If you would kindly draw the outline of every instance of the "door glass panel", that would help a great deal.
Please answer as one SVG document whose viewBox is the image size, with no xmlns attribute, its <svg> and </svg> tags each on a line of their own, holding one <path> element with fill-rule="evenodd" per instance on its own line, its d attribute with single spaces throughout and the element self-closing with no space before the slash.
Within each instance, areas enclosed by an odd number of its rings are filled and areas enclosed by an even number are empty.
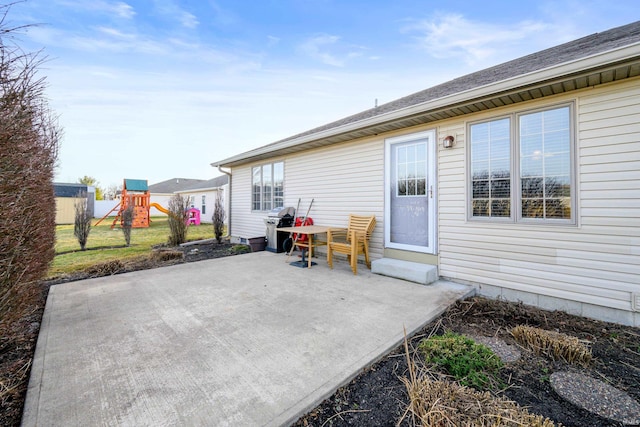
<svg viewBox="0 0 640 427">
<path fill-rule="evenodd" d="M 393 144 L 390 149 L 391 161 L 390 192 L 391 196 L 390 205 L 390 242 L 399 244 L 426 247 L 429 243 L 428 209 L 429 201 L 427 194 L 428 180 L 427 166 L 428 162 L 427 149 L 427 140 Z"/>
</svg>

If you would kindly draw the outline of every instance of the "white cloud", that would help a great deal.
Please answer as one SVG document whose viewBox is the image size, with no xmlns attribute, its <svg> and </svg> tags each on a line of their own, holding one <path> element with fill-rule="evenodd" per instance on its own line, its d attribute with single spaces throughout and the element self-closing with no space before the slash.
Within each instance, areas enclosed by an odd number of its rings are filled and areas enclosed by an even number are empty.
<svg viewBox="0 0 640 427">
<path fill-rule="evenodd" d="M 117 29 L 109 27 L 97 27 L 98 32 L 105 34 L 105 35 L 117 38 L 124 39 L 134 39 L 136 35 L 125 33 Z"/>
<path fill-rule="evenodd" d="M 495 56 L 500 56 L 509 51 L 509 47 L 526 41 L 529 45 L 533 45 L 532 39 L 538 39 L 542 37 L 552 43 L 556 41 L 553 37 L 555 30 L 551 24 L 534 21 L 523 21 L 508 25 L 482 22 L 470 20 L 459 14 L 441 14 L 432 19 L 422 20 L 407 26 L 403 29 L 404 32 L 419 33 L 415 37 L 419 41 L 419 45 L 433 56 L 440 59 L 447 58 L 460 58 L 468 64 L 491 62 Z"/>
<path fill-rule="evenodd" d="M 277 45 L 280 42 L 281 38 L 269 35 L 267 37 L 269 47 Z"/>
<path fill-rule="evenodd" d="M 196 16 L 185 10 L 178 5 L 178 3 L 172 0 L 153 0 L 157 11 L 163 15 L 172 19 L 176 19 L 184 28 L 193 29 L 199 25 L 199 21 Z"/>
<path fill-rule="evenodd" d="M 344 66 L 344 61 L 337 58 L 327 50 L 327 47 L 334 45 L 340 40 L 340 37 L 332 35 L 319 35 L 309 39 L 300 45 L 300 50 L 308 56 L 325 64 L 340 67 Z"/>
<path fill-rule="evenodd" d="M 66 7 L 76 11 L 79 10 L 84 10 L 110 14 L 128 20 L 133 18 L 136 14 L 134 8 L 130 5 L 122 1 L 114 2 L 99 0 L 88 1 L 84 0 L 77 1 L 73 0 L 58 0 L 57 4 L 63 7 Z"/>
<path fill-rule="evenodd" d="M 136 14 L 133 7 L 126 3 L 122 2 L 118 2 L 112 6 L 112 9 L 119 17 L 127 19 L 131 19 Z"/>
<path fill-rule="evenodd" d="M 126 35 L 122 34 L 117 38 L 102 37 L 80 36 L 66 35 L 69 37 L 62 41 L 62 45 L 73 49 L 87 52 L 132 53 L 139 53 L 147 55 L 153 55 L 166 56 L 172 53 L 169 47 L 165 43 L 161 43 L 157 41 L 140 37 L 133 35 Z"/>
<path fill-rule="evenodd" d="M 180 13 L 180 21 L 183 26 L 192 29 L 196 28 L 199 24 L 199 22 L 196 16 L 190 13 L 184 11 Z"/>
<path fill-rule="evenodd" d="M 325 64 L 337 67 L 344 67 L 349 60 L 363 56 L 363 51 L 367 49 L 362 46 L 350 45 L 341 43 L 341 37 L 334 35 L 322 34 L 310 38 L 299 45 L 299 50 L 306 55 L 315 60 Z"/>
</svg>

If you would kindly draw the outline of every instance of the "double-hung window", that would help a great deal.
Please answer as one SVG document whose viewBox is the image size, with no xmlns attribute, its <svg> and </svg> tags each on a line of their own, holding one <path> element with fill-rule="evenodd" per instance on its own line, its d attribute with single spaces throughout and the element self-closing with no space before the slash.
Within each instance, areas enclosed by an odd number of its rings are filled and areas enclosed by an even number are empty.
<svg viewBox="0 0 640 427">
<path fill-rule="evenodd" d="M 272 209 L 284 206 L 284 167 L 283 162 L 277 162 L 252 167 L 252 210 L 257 211 L 268 211 Z"/>
<path fill-rule="evenodd" d="M 564 105 L 548 109 L 519 113 L 469 125 L 470 193 L 469 218 L 498 221 L 575 223 L 574 149 L 572 121 L 572 105 Z"/>
</svg>

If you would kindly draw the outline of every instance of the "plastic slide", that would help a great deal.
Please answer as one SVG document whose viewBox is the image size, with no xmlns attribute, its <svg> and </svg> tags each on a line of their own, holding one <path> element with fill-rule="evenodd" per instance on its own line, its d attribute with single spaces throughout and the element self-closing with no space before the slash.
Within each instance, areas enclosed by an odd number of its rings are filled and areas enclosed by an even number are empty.
<svg viewBox="0 0 640 427">
<path fill-rule="evenodd" d="M 161 212 L 168 215 L 170 214 L 169 210 L 168 210 L 162 206 L 156 203 L 150 203 L 149 207 L 153 207 L 155 208 Z"/>
</svg>

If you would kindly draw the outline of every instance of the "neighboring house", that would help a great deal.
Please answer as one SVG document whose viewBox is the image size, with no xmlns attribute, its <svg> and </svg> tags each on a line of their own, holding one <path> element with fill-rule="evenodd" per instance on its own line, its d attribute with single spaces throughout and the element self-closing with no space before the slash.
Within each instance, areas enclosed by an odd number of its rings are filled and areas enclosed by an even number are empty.
<svg viewBox="0 0 640 427">
<path fill-rule="evenodd" d="M 225 202 L 229 199 L 226 195 L 228 189 L 228 182 L 229 178 L 226 174 L 212 179 L 196 183 L 188 188 L 175 191 L 181 195 L 190 198 L 191 207 L 199 209 L 201 213 L 201 222 L 211 223 L 217 196 L 220 194 L 222 198 L 222 202 L 226 212 L 228 212 L 228 207 Z"/>
<path fill-rule="evenodd" d="M 93 216 L 95 200 L 95 187 L 77 183 L 53 183 L 55 198 L 56 218 L 55 220 L 56 224 L 73 224 L 75 221 L 75 203 L 80 200 L 80 195 L 86 195 L 87 199 L 87 206 L 89 213 Z"/>
<path fill-rule="evenodd" d="M 345 226 L 349 213 L 376 214 L 378 224 L 370 241 L 374 260 L 390 258 L 437 266 L 439 277 L 474 285 L 479 294 L 640 327 L 640 21 L 589 36 L 462 77 L 329 124 L 212 164 L 230 170 L 231 202 L 230 235 L 238 240 L 264 235 L 264 218 L 273 206 L 295 206 L 300 197 L 303 214 L 312 198 L 316 200 L 310 214 L 317 224 Z"/>
<path fill-rule="evenodd" d="M 168 209 L 168 203 L 170 199 L 175 193 L 189 188 L 195 185 L 205 182 L 205 180 L 180 178 L 174 178 L 155 184 L 149 185 L 150 197 L 150 203 L 156 203 Z M 161 216 L 165 214 L 152 207 L 150 209 L 150 216 Z"/>
</svg>

